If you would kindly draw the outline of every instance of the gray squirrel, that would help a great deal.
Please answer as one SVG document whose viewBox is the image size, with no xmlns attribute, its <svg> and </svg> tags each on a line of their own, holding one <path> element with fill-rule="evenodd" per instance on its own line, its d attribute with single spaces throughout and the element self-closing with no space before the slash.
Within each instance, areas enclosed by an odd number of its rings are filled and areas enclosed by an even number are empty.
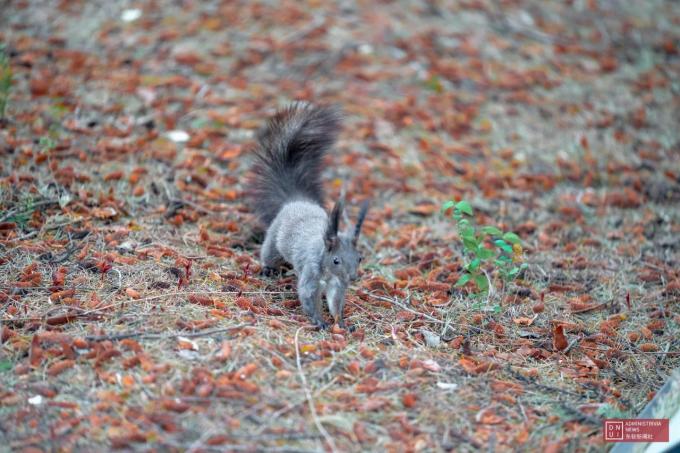
<svg viewBox="0 0 680 453">
<path fill-rule="evenodd" d="M 292 264 L 298 279 L 297 292 L 304 311 L 320 329 L 328 328 L 321 314 L 321 296 L 325 293 L 329 311 L 340 327 L 345 328 L 343 313 L 346 290 L 351 281 L 356 280 L 358 267 L 362 258 L 357 250 L 357 242 L 368 207 L 367 203 L 362 204 L 355 228 L 342 232 L 338 229 L 344 206 L 343 200 L 337 201 L 329 215 L 324 208 L 324 193 L 321 178 L 324 156 L 336 141 L 340 128 L 340 115 L 337 109 L 298 102 L 278 111 L 258 135 L 255 159 L 247 189 L 254 213 L 267 228 L 260 255 L 263 272 L 267 274 L 278 269 L 285 262 Z"/>
</svg>

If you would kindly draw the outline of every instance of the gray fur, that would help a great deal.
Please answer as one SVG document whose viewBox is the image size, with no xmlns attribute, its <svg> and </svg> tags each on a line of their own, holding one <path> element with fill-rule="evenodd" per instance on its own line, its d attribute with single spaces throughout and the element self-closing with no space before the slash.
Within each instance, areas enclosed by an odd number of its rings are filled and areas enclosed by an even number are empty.
<svg viewBox="0 0 680 453">
<path fill-rule="evenodd" d="M 355 280 L 361 259 L 356 249 L 356 240 L 361 224 L 345 233 L 340 233 L 338 229 L 343 207 L 342 201 L 336 204 L 330 217 L 322 206 L 322 188 L 320 184 L 321 158 L 334 141 L 337 131 L 327 128 L 338 118 L 329 110 L 298 103 L 275 116 L 261 137 L 255 179 L 251 184 L 255 187 L 254 194 L 262 197 L 254 203 L 256 214 L 269 225 L 267 229 L 261 252 L 262 269 L 278 269 L 283 262 L 291 263 L 298 277 L 297 290 L 303 309 L 317 326 L 327 327 L 321 315 L 321 298 L 325 293 L 329 311 L 339 326 L 344 327 L 343 313 L 346 290 L 351 281 Z M 262 207 L 262 201 L 278 204 L 284 195 L 284 200 L 276 209 L 275 215 L 270 219 L 275 206 Z"/>
</svg>

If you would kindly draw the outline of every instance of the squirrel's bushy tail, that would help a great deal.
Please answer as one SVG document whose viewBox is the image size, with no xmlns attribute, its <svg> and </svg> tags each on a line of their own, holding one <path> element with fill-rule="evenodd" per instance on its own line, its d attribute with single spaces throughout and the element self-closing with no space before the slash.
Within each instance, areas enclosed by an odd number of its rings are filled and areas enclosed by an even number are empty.
<svg viewBox="0 0 680 453">
<path fill-rule="evenodd" d="M 323 206 L 323 189 L 320 178 L 323 167 L 323 158 L 328 149 L 334 144 L 340 129 L 340 115 L 338 110 L 332 107 L 316 106 L 305 103 L 295 103 L 277 112 L 270 120 L 258 136 L 258 143 L 255 153 L 256 161 L 253 167 L 248 189 L 253 210 L 264 225 L 269 225 L 286 202 L 295 199 L 307 199 Z"/>
</svg>

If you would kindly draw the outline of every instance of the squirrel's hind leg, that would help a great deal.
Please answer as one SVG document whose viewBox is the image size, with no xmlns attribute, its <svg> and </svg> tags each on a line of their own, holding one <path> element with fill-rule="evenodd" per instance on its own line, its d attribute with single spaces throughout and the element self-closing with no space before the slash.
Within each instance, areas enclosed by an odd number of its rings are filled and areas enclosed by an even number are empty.
<svg viewBox="0 0 680 453">
<path fill-rule="evenodd" d="M 262 273 L 267 276 L 278 273 L 285 261 L 277 250 L 273 234 L 268 230 L 261 249 L 260 258 L 262 269 Z"/>
</svg>

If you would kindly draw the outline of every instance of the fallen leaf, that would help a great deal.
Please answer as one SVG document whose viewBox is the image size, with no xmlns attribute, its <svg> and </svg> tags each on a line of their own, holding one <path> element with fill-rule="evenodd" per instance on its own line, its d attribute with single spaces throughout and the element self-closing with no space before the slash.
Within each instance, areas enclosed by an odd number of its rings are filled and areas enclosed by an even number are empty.
<svg viewBox="0 0 680 453">
<path fill-rule="evenodd" d="M 537 316 L 535 316 L 531 318 L 523 317 L 515 318 L 514 317 L 513 322 L 518 325 L 529 326 L 535 321 L 536 317 Z"/>
<path fill-rule="evenodd" d="M 427 370 L 434 372 L 438 372 L 441 371 L 441 366 L 435 361 L 431 359 L 430 359 L 423 361 L 420 365 Z"/>
<path fill-rule="evenodd" d="M 659 350 L 659 346 L 653 343 L 644 343 L 639 346 L 640 350 L 644 352 L 655 352 Z"/>
<path fill-rule="evenodd" d="M 411 393 L 407 393 L 402 396 L 402 404 L 407 408 L 411 408 L 415 407 L 417 401 L 417 397 L 415 394 Z"/>
<path fill-rule="evenodd" d="M 361 370 L 360 363 L 356 360 L 351 362 L 347 365 L 347 369 L 349 373 L 355 376 L 359 375 L 359 374 Z"/>
<path fill-rule="evenodd" d="M 475 416 L 477 422 L 483 424 L 499 424 L 503 422 L 503 418 L 498 415 L 493 409 L 489 408 L 481 411 L 477 413 L 476 418 Z"/>
<path fill-rule="evenodd" d="M 91 211 L 92 215 L 97 218 L 102 219 L 108 219 L 115 218 L 118 214 L 116 210 L 112 207 L 105 207 L 103 208 L 96 208 Z"/>
<path fill-rule="evenodd" d="M 216 355 L 215 357 L 218 361 L 223 362 L 227 361 L 230 358 L 232 350 L 231 343 L 227 341 L 223 341 L 221 345 L 220 350 Z"/>
<path fill-rule="evenodd" d="M 68 369 L 73 367 L 75 364 L 75 360 L 62 360 L 53 364 L 47 369 L 46 373 L 50 376 L 56 376 L 60 374 Z"/>
<path fill-rule="evenodd" d="M 560 351 L 565 350 L 568 346 L 568 342 L 566 337 L 564 333 L 564 326 L 561 324 L 556 324 L 553 329 L 553 345 L 554 349 Z"/>
<path fill-rule="evenodd" d="M 178 336 L 177 339 L 178 347 L 182 350 L 187 350 L 198 351 L 199 349 L 198 344 L 194 341 L 188 338 L 180 336 Z"/>
<path fill-rule="evenodd" d="M 133 299 L 140 299 L 141 297 L 140 293 L 136 290 L 132 288 L 128 287 L 125 291 L 128 296 Z"/>
</svg>

